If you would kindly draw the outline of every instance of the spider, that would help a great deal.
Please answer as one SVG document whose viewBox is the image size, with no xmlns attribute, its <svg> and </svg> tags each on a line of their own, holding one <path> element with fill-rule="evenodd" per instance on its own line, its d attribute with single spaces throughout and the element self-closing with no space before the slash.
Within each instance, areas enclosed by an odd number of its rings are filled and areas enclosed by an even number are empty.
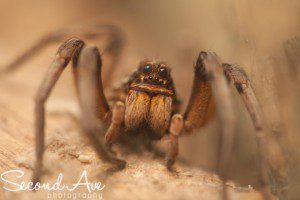
<svg viewBox="0 0 300 200">
<path fill-rule="evenodd" d="M 72 59 L 77 94 L 81 110 L 81 126 L 100 158 L 105 162 L 111 163 L 121 169 L 126 166 L 126 162 L 111 152 L 111 146 L 116 143 L 122 136 L 127 135 L 134 137 L 142 131 L 151 140 L 159 140 L 165 136 L 169 136 L 169 148 L 166 157 L 166 167 L 171 171 L 179 151 L 178 144 L 179 136 L 189 133 L 206 125 L 214 115 L 218 116 L 222 129 L 222 136 L 221 155 L 219 161 L 219 172 L 222 179 L 226 181 L 226 171 L 231 152 L 231 148 L 235 126 L 235 116 L 233 110 L 228 83 L 233 82 L 245 105 L 250 115 L 257 134 L 257 141 L 259 152 L 261 189 L 265 199 L 271 199 L 268 177 L 268 171 L 265 135 L 265 126 L 263 122 L 262 112 L 248 78 L 243 70 L 234 65 L 221 63 L 219 57 L 213 52 L 200 52 L 194 67 L 194 80 L 191 95 L 186 109 L 181 115 L 178 108 L 179 103 L 171 74 L 171 70 L 166 63 L 149 60 L 143 60 L 125 83 L 122 84 L 115 94 L 116 102 L 110 107 L 104 93 L 103 83 L 108 84 L 118 62 L 124 42 L 124 36 L 120 29 L 111 25 L 102 25 L 94 28 L 88 28 L 81 31 L 70 29 L 66 29 L 55 32 L 44 37 L 3 70 L 2 74 L 13 71 L 23 62 L 48 44 L 65 40 L 58 49 L 57 53 L 36 94 L 35 101 L 35 133 L 36 159 L 33 174 L 33 182 L 36 183 L 40 180 L 44 148 L 45 116 L 45 104 L 55 84 L 68 64 Z M 86 45 L 83 39 L 93 39 L 106 36 L 107 42 L 105 51 L 111 60 L 102 81 L 102 59 L 97 47 Z M 105 132 L 105 145 L 99 139 L 99 132 Z M 224 183 L 223 198 L 227 197 L 226 188 Z"/>
</svg>

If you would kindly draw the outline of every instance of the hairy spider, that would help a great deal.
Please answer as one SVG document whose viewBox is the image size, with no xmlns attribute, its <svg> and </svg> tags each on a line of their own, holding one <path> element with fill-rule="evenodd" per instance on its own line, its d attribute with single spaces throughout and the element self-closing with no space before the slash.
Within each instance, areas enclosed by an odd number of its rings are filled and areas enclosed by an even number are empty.
<svg viewBox="0 0 300 200">
<path fill-rule="evenodd" d="M 263 194 L 266 200 L 271 198 L 267 171 L 265 131 L 261 110 L 254 93 L 249 80 L 245 74 L 239 67 L 229 64 L 222 64 L 216 54 L 211 52 L 201 52 L 194 67 L 194 81 L 191 95 L 188 106 L 182 116 L 179 112 L 178 107 L 179 102 L 176 96 L 176 92 L 169 67 L 165 63 L 145 60 L 140 63 L 137 69 L 123 85 L 119 88 L 119 92 L 115 95 L 117 100 L 114 106 L 110 107 L 103 91 L 103 82 L 107 84 L 118 62 L 124 39 L 122 32 L 116 27 L 107 25 L 78 31 L 68 29 L 49 34 L 5 68 L 3 72 L 9 72 L 15 69 L 23 62 L 49 43 L 67 39 L 59 48 L 55 58 L 41 84 L 36 95 L 35 103 L 36 160 L 33 175 L 33 181 L 38 182 L 41 174 L 44 146 L 45 112 L 44 105 L 57 80 L 71 59 L 73 60 L 75 83 L 82 113 L 81 124 L 84 131 L 101 159 L 114 164 L 120 169 L 125 168 L 126 162 L 118 158 L 106 148 L 117 142 L 124 135 L 134 136 L 142 131 L 152 140 L 159 140 L 168 134 L 170 144 L 166 159 L 166 167 L 171 170 L 178 154 L 178 137 L 206 125 L 211 118 L 216 113 L 220 121 L 222 133 L 221 155 L 219 162 L 219 172 L 222 179 L 226 181 L 226 168 L 229 161 L 235 125 L 235 118 L 228 85 L 228 80 L 233 82 L 242 98 L 251 117 L 256 131 L 260 165 L 260 177 Z M 93 39 L 102 36 L 107 36 L 108 42 L 105 50 L 111 59 L 107 71 L 102 77 L 106 79 L 102 82 L 101 70 L 102 66 L 101 57 L 97 48 L 86 45 L 84 41 L 76 38 Z M 99 132 L 105 132 L 105 145 L 98 139 Z M 226 190 L 224 186 L 224 193 L 223 197 L 226 197 Z"/>
</svg>

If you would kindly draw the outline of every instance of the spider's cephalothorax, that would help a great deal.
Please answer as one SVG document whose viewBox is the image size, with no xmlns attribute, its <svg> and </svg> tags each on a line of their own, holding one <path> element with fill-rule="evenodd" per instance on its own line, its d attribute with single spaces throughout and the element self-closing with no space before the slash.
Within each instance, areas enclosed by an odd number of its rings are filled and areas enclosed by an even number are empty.
<svg viewBox="0 0 300 200">
<path fill-rule="evenodd" d="M 110 61 L 102 80 L 101 72 L 102 66 L 101 58 L 97 47 L 87 46 L 84 41 L 76 38 L 69 39 L 61 45 L 51 66 L 40 86 L 35 99 L 36 160 L 32 182 L 36 183 L 40 178 L 44 148 L 45 109 L 44 105 L 61 74 L 73 56 L 75 82 L 82 113 L 81 125 L 88 138 L 102 160 L 115 164 L 121 169 L 125 167 L 126 162 L 107 152 L 99 139 L 99 133 L 105 133 L 105 142 L 108 147 L 119 141 L 123 135 L 132 132 L 146 131 L 150 139 L 161 139 L 167 132 L 169 136 L 169 146 L 166 158 L 166 166 L 171 169 L 178 154 L 178 139 L 180 135 L 202 127 L 206 124 L 214 113 L 214 108 L 216 108 L 222 129 L 222 140 L 221 155 L 219 161 L 219 173 L 226 181 L 226 166 L 228 165 L 235 123 L 232 103 L 227 82 L 224 76 L 233 81 L 250 113 L 257 135 L 260 163 L 260 175 L 263 188 L 263 193 L 266 199 L 270 199 L 270 195 L 267 170 L 264 132 L 265 128 L 263 123 L 261 111 L 247 76 L 238 67 L 228 64 L 222 64 L 216 54 L 211 52 L 201 52 L 195 65 L 193 87 L 188 105 L 184 113 L 180 114 L 178 109 L 179 101 L 177 100 L 169 68 L 163 63 L 159 63 L 147 60 L 141 62 L 137 70 L 123 86 L 113 92 L 111 100 L 117 102 L 110 107 L 103 91 L 103 84 L 107 87 L 112 82 L 111 77 L 118 61 L 123 44 L 123 34 L 117 27 L 105 25 L 86 30 L 78 33 L 80 37 L 91 39 L 108 33 L 109 38 L 105 52 Z M 5 68 L 4 72 L 12 71 L 27 58 L 34 54 L 47 44 L 69 37 L 72 31 L 65 30 L 46 37 Z M 109 128 L 105 129 L 105 123 L 109 123 Z"/>
<path fill-rule="evenodd" d="M 167 132 L 173 110 L 173 104 L 175 96 L 175 91 L 170 73 L 170 69 L 164 64 L 145 60 L 141 62 L 137 71 L 133 75 L 131 79 L 128 83 L 127 97 L 125 101 L 125 126 L 126 130 L 135 132 L 145 128 L 151 139 L 159 139 Z"/>
</svg>

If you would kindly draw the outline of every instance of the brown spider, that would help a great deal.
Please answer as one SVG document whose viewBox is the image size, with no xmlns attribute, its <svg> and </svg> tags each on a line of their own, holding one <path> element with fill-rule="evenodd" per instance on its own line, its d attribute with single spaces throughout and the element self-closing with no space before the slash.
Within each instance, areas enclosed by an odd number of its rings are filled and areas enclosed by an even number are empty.
<svg viewBox="0 0 300 200">
<path fill-rule="evenodd" d="M 101 57 L 97 48 L 86 45 L 83 40 L 77 38 L 93 39 L 104 35 L 108 36 L 106 52 L 112 58 L 108 70 L 103 77 L 108 82 L 118 61 L 123 44 L 123 34 L 117 27 L 106 25 L 81 31 L 69 30 L 63 30 L 48 35 L 5 68 L 3 72 L 9 72 L 15 69 L 21 63 L 37 52 L 43 47 L 52 42 L 56 42 L 68 38 L 59 48 L 55 58 L 41 84 L 36 95 L 35 102 L 36 161 L 33 173 L 33 182 L 38 182 L 41 174 L 44 146 L 45 110 L 44 105 L 57 80 L 72 58 L 76 87 L 82 113 L 81 124 L 84 131 L 101 159 L 114 164 L 120 169 L 125 167 L 126 162 L 118 158 L 105 148 L 98 138 L 99 132 L 106 131 L 105 138 L 105 144 L 109 147 L 116 142 L 124 135 L 130 135 L 134 136 L 138 133 L 143 132 L 152 140 L 158 140 L 167 135 L 169 136 L 170 144 L 168 153 L 166 157 L 166 165 L 168 169 L 172 168 L 178 154 L 178 140 L 179 136 L 203 127 L 216 112 L 222 128 L 222 141 L 221 154 L 219 162 L 219 172 L 222 179 L 226 181 L 226 169 L 230 157 L 233 135 L 235 127 L 235 119 L 227 79 L 233 82 L 242 98 L 251 117 L 256 131 L 260 165 L 260 177 L 263 195 L 267 199 L 271 199 L 267 171 L 265 129 L 262 118 L 262 113 L 248 78 L 239 67 L 228 64 L 222 64 L 215 53 L 201 51 L 194 68 L 194 82 L 188 106 L 183 115 L 179 114 L 178 107 L 179 102 L 177 98 L 169 67 L 164 63 L 147 60 L 140 62 L 138 68 L 130 77 L 126 83 L 121 86 L 115 96 L 117 100 L 113 107 L 110 107 L 104 94 L 101 73 L 102 64 Z M 224 197 L 226 198 L 226 190 L 224 186 Z"/>
</svg>

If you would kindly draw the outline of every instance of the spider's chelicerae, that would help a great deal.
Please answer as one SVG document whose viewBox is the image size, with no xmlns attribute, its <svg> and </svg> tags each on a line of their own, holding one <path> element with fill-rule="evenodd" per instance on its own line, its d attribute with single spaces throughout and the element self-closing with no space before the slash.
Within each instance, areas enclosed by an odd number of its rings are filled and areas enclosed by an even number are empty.
<svg viewBox="0 0 300 200">
<path fill-rule="evenodd" d="M 226 169 L 229 159 L 235 124 L 235 118 L 228 85 L 229 80 L 233 82 L 242 98 L 249 112 L 256 130 L 260 164 L 260 175 L 262 191 L 266 200 L 271 198 L 269 187 L 265 146 L 264 126 L 260 108 L 249 81 L 244 72 L 236 66 L 229 64 L 222 64 L 215 53 L 201 51 L 194 67 L 194 81 L 191 96 L 186 110 L 181 115 L 178 109 L 179 102 L 176 96 L 176 92 L 169 67 L 164 63 L 145 60 L 140 63 L 137 69 L 130 77 L 126 83 L 121 86 L 115 96 L 116 102 L 111 108 L 103 92 L 103 85 L 101 73 L 102 63 L 98 48 L 89 46 L 81 39 L 92 39 L 105 36 L 108 42 L 104 51 L 108 56 L 110 60 L 107 73 L 102 76 L 107 83 L 118 62 L 124 39 L 122 33 L 117 27 L 105 25 L 80 31 L 76 30 L 62 30 L 48 35 L 41 40 L 4 69 L 4 73 L 16 69 L 19 64 L 37 52 L 43 47 L 52 42 L 66 40 L 59 48 L 55 58 L 41 84 L 35 97 L 36 153 L 36 161 L 33 176 L 34 183 L 40 180 L 44 147 L 45 112 L 44 105 L 53 87 L 68 63 L 72 59 L 77 92 L 82 112 L 81 123 L 83 130 L 87 135 L 100 158 L 104 161 L 112 163 L 120 169 L 125 167 L 126 162 L 118 158 L 107 148 L 118 141 L 123 135 L 130 135 L 134 137 L 138 133 L 143 132 L 150 140 L 159 140 L 165 136 L 169 137 L 170 144 L 166 159 L 166 167 L 171 170 L 178 154 L 178 140 L 179 136 L 203 127 L 216 112 L 222 128 L 222 139 L 221 154 L 219 162 L 219 174 L 226 181 Z M 101 143 L 98 137 L 100 131 L 105 132 L 105 146 Z M 226 197 L 226 189 L 224 189 L 224 197 Z"/>
</svg>

